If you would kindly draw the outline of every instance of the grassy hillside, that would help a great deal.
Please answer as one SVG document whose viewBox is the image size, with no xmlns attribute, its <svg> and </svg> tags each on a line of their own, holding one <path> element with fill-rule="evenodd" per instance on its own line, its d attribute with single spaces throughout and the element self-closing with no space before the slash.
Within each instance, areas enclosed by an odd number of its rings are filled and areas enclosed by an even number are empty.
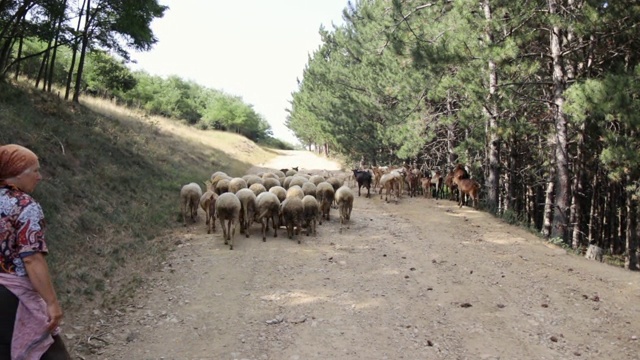
<svg viewBox="0 0 640 360">
<path fill-rule="evenodd" d="M 66 309 L 71 310 L 90 303 L 110 307 L 130 297 L 146 272 L 157 267 L 174 241 L 163 234 L 181 225 L 179 214 L 179 192 L 182 185 L 191 182 L 203 183 L 215 170 L 222 170 L 233 176 L 243 175 L 252 163 L 260 163 L 274 156 L 275 152 L 258 146 L 243 137 L 228 133 L 198 130 L 167 119 L 141 116 L 103 101 L 92 99 L 83 100 L 81 105 L 74 105 L 30 87 L 0 83 L 0 144 L 15 143 L 29 147 L 39 155 L 44 179 L 33 195 L 43 206 L 48 223 L 47 235 L 51 253 L 49 259 L 58 293 Z"/>
</svg>

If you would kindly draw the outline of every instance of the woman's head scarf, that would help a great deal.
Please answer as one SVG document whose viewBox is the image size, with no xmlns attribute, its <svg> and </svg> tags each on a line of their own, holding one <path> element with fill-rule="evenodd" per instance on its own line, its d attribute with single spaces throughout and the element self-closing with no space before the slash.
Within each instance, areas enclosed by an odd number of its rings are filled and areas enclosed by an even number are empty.
<svg viewBox="0 0 640 360">
<path fill-rule="evenodd" d="M 18 176 L 38 162 L 38 157 L 30 150 L 22 146 L 14 144 L 10 144 L 8 145 L 0 146 L 0 184 L 3 184 L 5 180 Z"/>
</svg>

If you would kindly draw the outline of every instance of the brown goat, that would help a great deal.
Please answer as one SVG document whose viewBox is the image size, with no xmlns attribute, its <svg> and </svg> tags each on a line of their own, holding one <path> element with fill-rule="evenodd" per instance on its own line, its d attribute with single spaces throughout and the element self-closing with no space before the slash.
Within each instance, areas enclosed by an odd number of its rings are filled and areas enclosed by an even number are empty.
<svg viewBox="0 0 640 360">
<path fill-rule="evenodd" d="M 459 207 L 461 208 L 464 202 L 464 198 L 463 194 L 468 194 L 472 198 L 473 206 L 476 210 L 478 207 L 478 197 L 480 189 L 480 186 L 478 182 L 472 179 L 462 179 L 460 174 L 459 176 L 454 176 L 453 181 L 457 186 L 459 191 L 461 192 L 460 195 Z"/>
</svg>

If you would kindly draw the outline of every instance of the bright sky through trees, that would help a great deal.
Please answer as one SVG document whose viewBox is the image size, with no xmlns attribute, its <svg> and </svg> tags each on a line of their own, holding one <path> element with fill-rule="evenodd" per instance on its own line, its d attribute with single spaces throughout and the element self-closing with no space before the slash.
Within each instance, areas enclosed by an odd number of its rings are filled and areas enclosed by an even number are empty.
<svg viewBox="0 0 640 360">
<path fill-rule="evenodd" d="M 284 125 L 291 95 L 297 88 L 296 78 L 301 78 L 308 56 L 322 44 L 318 31 L 321 25 L 332 30 L 332 24 L 342 24 L 342 11 L 347 5 L 347 0 L 238 0 L 234 1 L 210 0 L 163 0 L 159 2 L 170 7 L 163 18 L 155 20 L 152 27 L 159 41 L 150 52 L 131 54 L 137 64 L 132 64 L 132 69 L 143 69 L 153 75 L 176 75 L 185 80 L 191 80 L 206 87 L 221 90 L 229 94 L 240 96 L 270 123 L 276 137 L 294 143 L 295 138 Z"/>
</svg>

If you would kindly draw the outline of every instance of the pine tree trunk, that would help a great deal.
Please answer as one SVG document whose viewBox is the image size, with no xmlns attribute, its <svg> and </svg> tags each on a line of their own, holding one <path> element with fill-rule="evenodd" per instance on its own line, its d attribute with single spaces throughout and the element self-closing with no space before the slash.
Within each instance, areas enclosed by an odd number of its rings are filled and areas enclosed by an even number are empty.
<svg viewBox="0 0 640 360">
<path fill-rule="evenodd" d="M 632 191 L 627 191 L 626 200 L 627 219 L 626 224 L 626 239 L 625 262 L 625 269 L 634 271 L 638 270 L 638 259 L 637 254 L 638 246 L 637 223 L 637 202 Z"/>
<path fill-rule="evenodd" d="M 582 244 L 582 205 L 584 194 L 583 178 L 584 168 L 584 123 L 581 129 L 581 131 L 577 148 L 576 168 L 577 168 L 574 180 L 571 210 L 571 219 L 570 223 L 573 225 L 572 234 L 572 249 L 578 249 Z"/>
<path fill-rule="evenodd" d="M 553 214 L 552 237 L 558 237 L 566 241 L 567 239 L 569 203 L 569 165 L 567 134 L 567 123 L 564 108 L 565 73 L 564 69 L 561 39 L 562 31 L 559 26 L 553 26 L 550 36 L 550 42 L 551 56 L 553 60 L 553 94 L 555 133 L 555 156 L 557 176 L 556 182 L 555 207 Z M 558 14 L 558 5 L 556 0 L 548 0 L 549 12 L 552 16 Z"/>
<path fill-rule="evenodd" d="M 500 165 L 500 140 L 498 134 L 498 112 L 495 98 L 498 84 L 498 78 L 496 65 L 494 59 L 488 60 L 489 84 L 489 108 L 491 113 L 488 114 L 488 176 L 486 181 L 487 193 L 487 205 L 490 211 L 494 212 L 498 211 L 499 193 Z M 492 12 L 489 0 L 485 0 L 482 4 L 486 22 L 489 23 L 492 21 Z M 486 41 L 489 46 L 493 44 L 493 34 L 491 31 L 491 26 L 488 26 L 485 35 Z"/>
<path fill-rule="evenodd" d="M 549 239 L 551 235 L 551 232 L 553 216 L 554 211 L 553 206 L 554 201 L 555 173 L 555 167 L 550 168 L 549 180 L 547 181 L 547 185 L 545 195 L 545 203 L 543 215 L 543 221 L 541 233 L 544 238 Z"/>
<path fill-rule="evenodd" d="M 596 172 L 593 177 L 592 188 L 593 194 L 591 200 L 589 216 L 588 229 L 588 237 L 587 237 L 589 244 L 601 244 L 597 235 L 599 234 L 599 221 L 600 215 L 598 210 L 599 208 L 599 204 L 597 200 L 600 189 L 599 188 L 599 173 L 596 169 Z"/>
</svg>

